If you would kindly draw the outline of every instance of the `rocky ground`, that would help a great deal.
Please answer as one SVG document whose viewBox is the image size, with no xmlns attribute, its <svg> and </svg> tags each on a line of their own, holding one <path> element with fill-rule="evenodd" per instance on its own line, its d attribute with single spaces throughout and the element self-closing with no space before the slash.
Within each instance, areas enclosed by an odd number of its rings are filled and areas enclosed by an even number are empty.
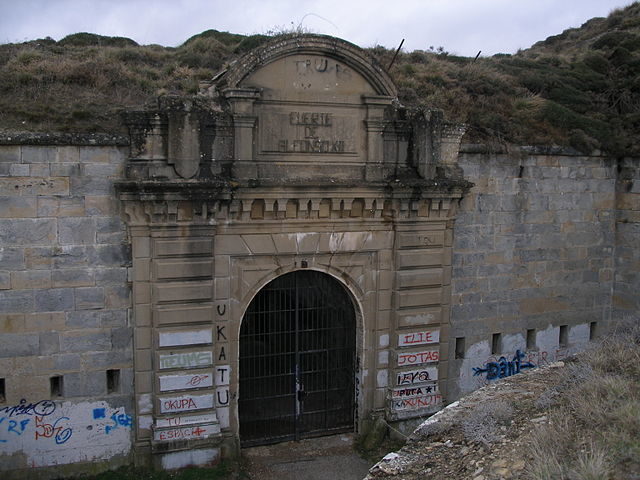
<svg viewBox="0 0 640 480">
<path fill-rule="evenodd" d="M 549 422 L 546 410 L 551 402 L 547 400 L 565 364 L 559 361 L 551 365 L 507 378 L 477 390 L 425 421 L 399 452 L 391 452 L 372 468 L 365 480 L 392 479 L 396 480 L 455 479 L 488 480 L 527 478 L 527 466 L 532 462 L 531 435 L 536 426 Z"/>
</svg>

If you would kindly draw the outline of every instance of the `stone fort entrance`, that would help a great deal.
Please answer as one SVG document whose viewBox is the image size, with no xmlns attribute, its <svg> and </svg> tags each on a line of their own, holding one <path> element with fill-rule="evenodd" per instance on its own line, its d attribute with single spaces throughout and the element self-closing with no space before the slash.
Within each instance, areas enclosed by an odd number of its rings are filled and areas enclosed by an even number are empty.
<svg viewBox="0 0 640 480">
<path fill-rule="evenodd" d="M 332 37 L 301 35 L 278 38 L 230 64 L 193 98 L 161 97 L 157 108 L 127 114 L 132 146 L 125 180 L 118 184 L 132 242 L 135 339 L 136 447 L 139 453 L 151 453 L 161 465 L 204 463 L 241 446 L 348 430 L 363 433 L 378 416 L 390 422 L 411 420 L 440 409 L 446 393 L 451 266 L 452 223 L 458 201 L 469 186 L 456 164 L 462 128 L 444 122 L 438 111 L 408 111 L 397 103 L 395 86 L 383 68 L 356 46 Z"/>
<path fill-rule="evenodd" d="M 356 348 L 355 350 L 356 327 L 354 306 L 345 288 L 329 275 L 315 271 L 298 270 L 279 277 L 264 287 L 252 301 L 244 316 L 239 339 L 239 397 L 238 404 L 241 444 L 245 446 L 256 445 L 344 431 L 353 431 L 354 425 Z"/>
</svg>

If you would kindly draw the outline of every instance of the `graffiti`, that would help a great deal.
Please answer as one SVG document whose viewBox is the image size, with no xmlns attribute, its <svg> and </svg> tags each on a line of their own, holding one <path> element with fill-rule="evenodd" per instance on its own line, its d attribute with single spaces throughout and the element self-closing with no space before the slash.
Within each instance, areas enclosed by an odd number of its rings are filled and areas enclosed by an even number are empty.
<svg viewBox="0 0 640 480">
<path fill-rule="evenodd" d="M 165 375 L 159 377 L 160 389 L 162 391 L 200 388 L 205 387 L 209 387 L 213 385 L 213 372 L 206 372 L 208 373 L 179 375 Z"/>
<path fill-rule="evenodd" d="M 437 367 L 426 367 L 421 369 L 401 372 L 397 372 L 396 377 L 396 385 L 410 385 L 422 383 L 430 381 L 437 380 L 438 376 Z"/>
<path fill-rule="evenodd" d="M 392 391 L 392 399 L 401 398 L 409 398 L 431 394 L 435 393 L 439 390 L 435 383 L 432 385 L 427 385 L 416 387 L 404 388 L 400 389 L 396 389 Z"/>
<path fill-rule="evenodd" d="M 398 346 L 400 347 L 426 344 L 437 343 L 439 342 L 439 336 L 440 332 L 436 329 L 437 330 L 429 330 L 417 332 L 399 334 L 398 341 Z"/>
<path fill-rule="evenodd" d="M 6 433 L 12 433 L 16 435 L 21 436 L 24 432 L 31 419 L 24 419 L 20 421 L 15 420 L 11 420 L 6 417 L 0 417 L 0 428 L 4 429 L 6 427 Z M 8 440 L 0 438 L 0 443 L 6 443 Z"/>
<path fill-rule="evenodd" d="M 226 312 L 226 304 L 216 305 L 216 309 L 219 316 L 224 316 Z"/>
<path fill-rule="evenodd" d="M 79 462 L 107 460 L 114 455 L 127 454 L 131 447 L 131 429 L 133 425 L 132 417 L 126 414 L 124 407 L 114 409 L 104 401 L 88 402 L 54 401 L 50 400 L 32 401 L 22 400 L 18 403 L 3 407 L 0 416 L 0 459 L 4 456 L 19 455 L 24 456 L 26 464 L 35 468 Z"/>
<path fill-rule="evenodd" d="M 504 356 L 500 357 L 497 362 L 487 362 L 484 367 L 473 367 L 474 376 L 479 376 L 486 372 L 486 379 L 491 380 L 508 377 L 516 374 L 525 369 L 536 368 L 535 364 L 529 361 L 523 362 L 522 360 L 526 355 L 519 350 L 517 350 L 512 360 L 508 361 Z"/>
<path fill-rule="evenodd" d="M 204 380 L 211 377 L 208 375 L 195 375 L 186 383 L 191 386 L 196 387 L 200 386 L 203 381 Z"/>
<path fill-rule="evenodd" d="M 167 400 L 163 403 L 165 410 L 185 410 L 198 408 L 193 398 L 184 398 L 180 399 Z"/>
<path fill-rule="evenodd" d="M 224 333 L 225 326 L 216 326 L 216 338 L 218 342 L 222 341 L 223 340 L 227 340 L 227 338 L 225 334 Z"/>
<path fill-rule="evenodd" d="M 224 345 L 220 347 L 219 353 L 217 359 L 219 361 L 226 361 L 226 356 L 225 349 Z"/>
<path fill-rule="evenodd" d="M 439 361 L 439 350 L 426 350 L 428 351 L 399 353 L 398 356 L 398 366 L 412 365 L 416 365 L 429 362 L 435 362 Z"/>
<path fill-rule="evenodd" d="M 229 385 L 230 377 L 230 366 L 226 365 L 224 366 L 220 366 L 216 368 L 216 373 L 215 386 L 222 386 Z"/>
<path fill-rule="evenodd" d="M 35 436 L 36 441 L 40 438 L 54 438 L 56 444 L 60 445 L 66 443 L 71 437 L 73 432 L 71 428 L 64 428 L 64 425 L 58 425 L 59 422 L 69 421 L 69 417 L 64 416 L 59 418 L 54 423 L 43 423 L 43 417 L 37 416 L 35 418 L 35 425 L 36 429 Z"/>
<path fill-rule="evenodd" d="M 217 425 L 198 425 L 196 426 L 179 428 L 175 428 L 167 430 L 159 430 L 154 432 L 154 439 L 157 441 L 163 441 L 198 438 L 203 439 L 220 432 L 220 427 Z"/>
<path fill-rule="evenodd" d="M 229 402 L 229 391 L 228 387 L 226 388 L 221 388 L 217 389 L 216 396 L 216 406 L 228 406 Z"/>
<path fill-rule="evenodd" d="M 113 425 L 105 425 L 105 434 L 109 434 L 112 431 L 116 429 L 121 427 L 128 428 L 132 427 L 132 416 L 125 413 L 120 413 L 116 412 L 109 418 L 113 421 Z"/>
<path fill-rule="evenodd" d="M 179 368 L 189 368 L 212 365 L 213 361 L 213 355 L 211 351 L 200 351 L 196 352 L 190 352 L 175 354 L 167 354 L 159 356 L 160 369 Z"/>
<path fill-rule="evenodd" d="M 436 406 L 442 404 L 442 397 L 438 392 L 409 398 L 392 399 L 392 408 L 395 410 L 406 410 L 419 409 Z"/>
<path fill-rule="evenodd" d="M 217 422 L 217 418 L 215 413 L 209 413 L 211 414 L 195 415 L 189 416 L 160 418 L 156 419 L 156 428 L 162 428 L 184 426 L 192 424 L 213 423 Z"/>
<path fill-rule="evenodd" d="M 23 415 L 27 415 L 31 416 L 36 415 L 42 417 L 50 415 L 55 411 L 56 407 L 55 402 L 48 400 L 42 400 L 36 403 L 27 403 L 26 399 L 21 399 L 17 405 L 4 407 L 0 408 L 0 413 L 6 413 L 8 417 Z"/>
<path fill-rule="evenodd" d="M 162 400 L 160 406 L 161 413 L 165 413 L 185 411 L 197 409 L 209 408 L 213 408 L 213 397 L 212 393 L 207 395 L 195 396 L 186 396 L 170 398 L 166 398 Z"/>
</svg>

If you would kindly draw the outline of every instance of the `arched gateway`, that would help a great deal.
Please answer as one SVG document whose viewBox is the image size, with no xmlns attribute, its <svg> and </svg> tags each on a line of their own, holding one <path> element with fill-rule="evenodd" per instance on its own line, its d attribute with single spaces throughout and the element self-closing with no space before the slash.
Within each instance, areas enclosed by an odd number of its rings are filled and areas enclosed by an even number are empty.
<svg viewBox="0 0 640 480">
<path fill-rule="evenodd" d="M 127 114 L 132 147 L 125 181 L 117 183 L 132 239 L 135 342 L 136 448 L 140 455 L 150 454 L 160 464 L 171 467 L 210 462 L 242 445 L 267 443 L 346 430 L 364 433 L 375 416 L 394 423 L 419 418 L 442 407 L 449 363 L 438 360 L 447 353 L 450 294 L 452 225 L 457 201 L 468 187 L 456 163 L 461 128 L 443 121 L 439 112 L 406 109 L 397 102 L 395 86 L 384 69 L 359 48 L 336 38 L 312 35 L 281 36 L 231 63 L 193 98 L 162 97 L 154 110 Z"/>
<path fill-rule="evenodd" d="M 277 442 L 342 431 L 350 431 L 354 429 L 355 386 L 355 309 L 348 292 L 339 282 L 328 275 L 317 271 L 298 270 L 279 277 L 264 287 L 251 302 L 244 316 L 239 336 L 239 393 L 238 402 L 241 444 L 245 446 Z"/>
</svg>

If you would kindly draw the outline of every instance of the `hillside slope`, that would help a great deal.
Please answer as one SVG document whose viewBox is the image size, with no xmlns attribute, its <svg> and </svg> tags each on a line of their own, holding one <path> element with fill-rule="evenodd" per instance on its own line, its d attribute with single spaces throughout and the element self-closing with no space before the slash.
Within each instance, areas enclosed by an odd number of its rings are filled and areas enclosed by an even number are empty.
<svg viewBox="0 0 640 480">
<path fill-rule="evenodd" d="M 516 54 L 474 59 L 449 55 L 445 50 L 402 52 L 392 65 L 390 73 L 398 85 L 401 101 L 406 105 L 442 109 L 450 120 L 467 123 L 470 127 L 465 142 L 569 145 L 586 153 L 598 148 L 616 156 L 640 154 L 640 143 L 633 138 L 640 129 L 640 3 L 636 2 L 626 8 L 613 12 L 608 18 L 592 19 L 580 28 L 567 30 Z M 154 45 L 140 46 L 130 39 L 82 33 L 71 35 L 57 42 L 48 38 L 17 44 L 0 45 L 0 131 L 40 131 L 125 133 L 118 114 L 124 109 L 139 108 L 164 94 L 192 95 L 197 93 L 199 81 L 209 79 L 229 61 L 270 38 L 263 35 L 245 36 L 210 30 L 188 39 L 181 47 L 171 48 Z M 381 47 L 368 50 L 384 66 L 389 66 L 394 52 Z"/>
<path fill-rule="evenodd" d="M 605 340 L 573 358 L 499 380 L 468 395 L 425 421 L 414 433 L 402 449 L 388 455 L 371 469 L 365 480 L 408 480 L 441 479 L 495 480 L 504 479 L 555 480 L 637 479 L 640 469 L 640 330 L 635 326 Z"/>
</svg>

